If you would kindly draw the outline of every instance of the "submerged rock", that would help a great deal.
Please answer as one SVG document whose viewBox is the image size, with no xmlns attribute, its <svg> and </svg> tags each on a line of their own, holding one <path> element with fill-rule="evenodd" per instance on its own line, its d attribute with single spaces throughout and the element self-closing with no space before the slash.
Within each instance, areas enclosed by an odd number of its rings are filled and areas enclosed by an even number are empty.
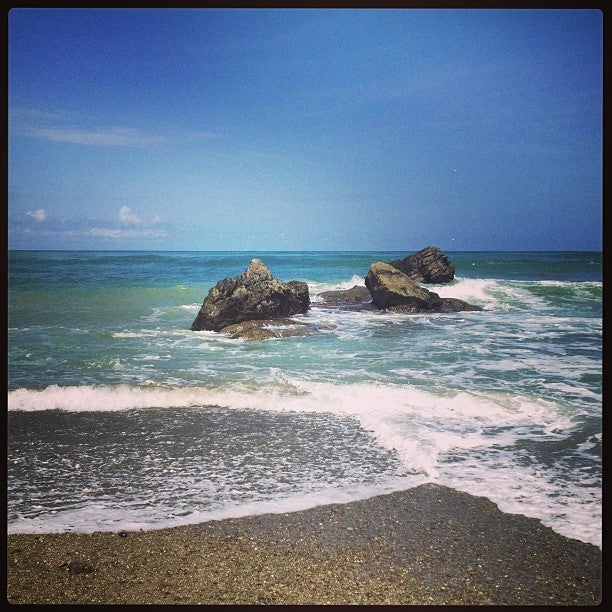
<svg viewBox="0 0 612 612">
<path fill-rule="evenodd" d="M 320 298 L 327 304 L 332 305 L 345 305 L 360 304 L 371 301 L 371 295 L 368 289 L 363 286 L 355 285 L 351 288 L 346 290 L 325 291 L 316 295 Z"/>
<path fill-rule="evenodd" d="M 191 327 L 192 331 L 208 330 L 219 331 L 230 325 L 252 320 L 274 319 L 308 312 L 310 301 L 307 283 L 295 281 L 286 283 L 274 278 L 268 268 L 258 259 L 253 259 L 246 270 L 238 276 L 225 278 L 217 283 L 208 293 L 198 314 Z"/>
<path fill-rule="evenodd" d="M 250 320 L 230 325 L 221 329 L 221 332 L 227 334 L 232 338 L 242 338 L 248 340 L 259 340 L 273 338 L 300 337 L 310 335 L 319 330 L 324 329 L 333 329 L 333 326 L 324 326 L 312 324 L 287 318 L 281 318 L 277 319 Z"/>
<path fill-rule="evenodd" d="M 417 283 L 395 267 L 382 262 L 376 262 L 371 265 L 364 282 L 372 297 L 373 303 L 380 309 L 385 309 L 394 312 L 410 314 L 440 312 L 475 311 L 483 309 L 454 298 L 441 298 L 438 294 L 421 287 Z"/>
<path fill-rule="evenodd" d="M 454 277 L 455 268 L 450 263 L 446 255 L 437 247 L 430 246 L 401 260 L 392 261 L 389 264 L 402 272 L 411 279 L 418 283 L 444 283 L 452 281 Z"/>
</svg>

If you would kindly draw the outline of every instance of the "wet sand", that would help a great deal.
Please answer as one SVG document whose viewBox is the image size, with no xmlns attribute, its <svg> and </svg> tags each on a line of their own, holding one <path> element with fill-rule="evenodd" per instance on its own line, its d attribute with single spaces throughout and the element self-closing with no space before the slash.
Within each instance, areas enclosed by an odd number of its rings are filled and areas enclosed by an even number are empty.
<svg viewBox="0 0 612 612">
<path fill-rule="evenodd" d="M 493 502 L 437 485 L 430 484 L 353 503 L 323 506 L 300 512 L 246 517 L 153 531 L 110 533 L 15 534 L 8 536 L 8 601 L 13 604 L 35 603 L 180 604 L 423 604 L 595 605 L 601 603 L 602 575 L 602 552 L 598 547 L 558 535 L 535 519 L 501 512 Z"/>
</svg>

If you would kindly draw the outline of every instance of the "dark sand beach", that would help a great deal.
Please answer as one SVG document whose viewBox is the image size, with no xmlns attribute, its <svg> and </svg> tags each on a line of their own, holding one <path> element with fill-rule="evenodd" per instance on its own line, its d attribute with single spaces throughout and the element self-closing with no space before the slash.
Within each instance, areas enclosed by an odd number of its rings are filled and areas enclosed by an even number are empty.
<svg viewBox="0 0 612 612">
<path fill-rule="evenodd" d="M 601 603 L 601 549 L 557 534 L 534 519 L 501 512 L 493 502 L 431 483 L 413 489 L 346 504 L 322 506 L 299 512 L 246 517 L 153 531 L 102 533 L 15 534 L 8 537 L 8 601 L 13 604 L 35 603 L 176 604 L 436 604 L 593 605 Z"/>
</svg>

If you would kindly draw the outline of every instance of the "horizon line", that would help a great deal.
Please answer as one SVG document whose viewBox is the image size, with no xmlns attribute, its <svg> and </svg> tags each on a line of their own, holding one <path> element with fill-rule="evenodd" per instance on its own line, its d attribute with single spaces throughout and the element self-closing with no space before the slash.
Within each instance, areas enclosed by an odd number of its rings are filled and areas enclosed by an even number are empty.
<svg viewBox="0 0 612 612">
<path fill-rule="evenodd" d="M 235 253 L 354 253 L 420 251 L 426 246 L 419 249 L 384 249 L 380 248 L 364 249 L 251 249 L 98 249 L 82 249 L 68 248 L 64 249 L 24 248 L 8 248 L 7 253 L 14 252 L 113 252 L 136 253 Z M 439 249 L 448 252 L 511 252 L 534 253 L 583 253 L 590 252 L 603 253 L 603 249 L 584 248 L 586 249 Z"/>
</svg>

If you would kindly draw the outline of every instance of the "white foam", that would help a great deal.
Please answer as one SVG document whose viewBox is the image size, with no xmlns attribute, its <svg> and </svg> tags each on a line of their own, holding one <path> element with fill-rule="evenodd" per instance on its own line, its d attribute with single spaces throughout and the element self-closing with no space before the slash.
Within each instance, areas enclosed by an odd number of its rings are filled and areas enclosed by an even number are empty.
<svg viewBox="0 0 612 612">
<path fill-rule="evenodd" d="M 340 487 L 334 486 L 321 487 L 316 490 L 305 489 L 297 493 L 246 502 L 224 502 L 212 504 L 209 509 L 177 514 L 175 504 L 171 507 L 158 506 L 152 507 L 144 501 L 133 503 L 146 508 L 132 508 L 115 503 L 107 505 L 99 502 L 85 504 L 78 508 L 73 508 L 31 518 L 21 516 L 7 525 L 8 534 L 23 533 L 53 533 L 69 531 L 88 533 L 97 531 L 140 530 L 159 529 L 226 519 L 265 514 L 281 514 L 309 509 L 317 506 L 356 501 L 396 491 L 412 488 L 429 480 L 421 476 L 394 478 L 378 484 Z"/>
<path fill-rule="evenodd" d="M 337 291 L 350 289 L 356 285 L 365 287 L 365 276 L 353 275 L 350 279 L 334 283 L 322 282 L 308 281 L 310 298 L 312 302 L 320 302 L 324 301 L 317 295 L 326 291 Z"/>
<path fill-rule="evenodd" d="M 474 495 L 486 497 L 496 503 L 503 512 L 521 514 L 540 519 L 543 524 L 566 536 L 590 543 L 601 548 L 602 544 L 602 536 L 601 527 L 602 515 L 601 483 L 593 483 L 586 489 L 584 481 L 578 482 L 567 479 L 552 478 L 543 467 L 538 465 L 526 466 L 520 463 L 520 458 L 507 452 L 496 461 L 490 461 L 469 459 L 464 462 L 449 464 L 447 469 L 442 468 L 436 482 Z"/>
<path fill-rule="evenodd" d="M 110 411 L 118 411 L 139 408 L 162 407 L 184 407 L 202 405 L 202 396 L 197 389 L 191 392 L 187 391 L 146 387 L 136 387 L 121 385 L 115 387 L 77 386 L 60 387 L 56 385 L 52 385 L 43 390 L 36 390 L 18 389 L 8 393 L 8 410 L 32 411 L 47 410 L 63 410 L 71 412 Z"/>
<path fill-rule="evenodd" d="M 492 308 L 499 302 L 491 292 L 494 290 L 499 290 L 499 282 L 493 279 L 473 279 L 456 277 L 454 281 L 444 284 L 425 285 L 427 289 L 436 293 L 441 297 L 459 299 L 480 305 L 485 307 Z"/>
<path fill-rule="evenodd" d="M 514 448 L 518 440 L 563 440 L 573 431 L 576 408 L 537 397 L 518 396 L 499 392 L 454 392 L 434 393 L 411 386 L 364 382 L 356 383 L 314 382 L 296 378 L 279 368 L 270 368 L 265 381 L 251 381 L 208 387 L 200 386 L 171 388 L 157 387 L 152 383 L 138 388 L 120 385 L 115 387 L 50 387 L 39 391 L 22 389 L 9 392 L 8 410 L 33 410 L 101 411 L 172 407 L 223 406 L 229 409 L 333 414 L 354 419 L 383 448 L 395 453 L 412 482 L 435 481 L 493 499 L 503 510 L 519 512 L 546 520 L 556 529 L 566 529 L 584 513 L 596 511 L 597 500 L 591 500 L 584 509 L 561 490 L 566 480 L 546 473 L 527 478 L 528 470 L 513 451 L 509 461 L 497 462 L 498 449 Z M 226 495 L 224 505 L 202 513 L 190 514 L 184 521 L 193 522 L 270 511 L 275 507 L 296 510 L 322 503 L 333 503 L 333 493 L 302 490 L 299 496 L 289 501 L 255 499 L 240 507 Z M 132 519 L 125 513 L 106 508 L 95 513 L 95 520 L 66 516 L 57 520 L 58 530 L 65 530 L 65 524 L 84 524 L 111 530 L 132 520 L 135 526 L 139 521 L 151 528 L 151 519 L 135 513 Z M 37 530 L 53 529 L 54 517 L 22 520 L 12 529 Z M 581 538 L 597 539 L 592 520 L 585 527 Z M 568 517 L 554 518 L 561 503 L 570 506 Z M 380 484 L 385 487 L 407 488 L 405 482 L 399 487 L 386 476 Z M 465 461 L 447 463 L 445 457 L 457 454 L 467 457 Z M 184 518 L 173 516 L 167 519 L 171 525 Z M 358 494 L 366 497 L 373 493 L 365 489 Z M 155 518 L 159 527 L 167 517 Z M 537 484 L 539 475 L 548 485 Z M 546 494 L 538 492 L 542 486 L 548 487 Z M 347 493 L 347 501 L 355 493 Z M 555 495 L 560 495 L 563 501 L 556 500 Z"/>
<path fill-rule="evenodd" d="M 604 286 L 602 281 L 570 281 L 548 280 L 541 280 L 536 282 L 539 285 L 546 286 L 565 287 L 569 286 L 575 288 L 581 289 L 586 288 L 596 287 L 600 288 Z"/>
<path fill-rule="evenodd" d="M 593 391 L 583 386 L 575 385 L 569 385 L 565 383 L 548 382 L 547 384 L 547 388 L 556 390 L 567 395 L 578 395 L 586 398 L 593 399 L 599 402 L 602 402 L 602 394 L 593 392 Z"/>
<path fill-rule="evenodd" d="M 481 306 L 486 310 L 498 310 L 505 311 L 529 309 L 538 310 L 547 307 L 546 302 L 529 291 L 527 282 L 518 281 L 505 281 L 494 279 L 477 279 L 458 277 L 449 284 L 427 285 L 428 289 L 437 293 L 442 297 L 459 299 Z"/>
<path fill-rule="evenodd" d="M 153 329 L 143 329 L 139 330 L 125 330 L 118 332 L 113 332 L 111 337 L 121 339 L 134 339 L 151 338 L 172 337 L 179 336 L 183 337 L 188 336 L 192 333 L 187 330 L 175 330 Z"/>
<path fill-rule="evenodd" d="M 490 393 L 473 393 L 463 392 L 440 395 L 405 385 L 388 385 L 371 382 L 346 384 L 298 380 L 273 367 L 264 383 L 245 382 L 213 387 L 196 387 L 164 388 L 151 385 L 137 387 L 122 385 L 112 387 L 78 386 L 61 387 L 53 385 L 43 390 L 18 389 L 8 393 L 8 410 L 32 411 L 56 409 L 70 411 L 112 411 L 149 408 L 208 406 L 222 406 L 234 409 L 331 413 L 351 416 L 358 419 L 366 429 L 374 432 L 383 447 L 395 449 L 409 458 L 413 453 L 414 439 L 422 445 L 432 444 L 436 453 L 453 445 L 462 447 L 476 443 L 465 434 L 481 432 L 485 428 L 513 426 L 522 432 L 529 428 L 566 431 L 572 427 L 571 419 L 555 403 L 541 399 Z M 440 431 L 444 431 L 450 438 L 444 441 Z M 436 433 L 428 437 L 428 432 Z"/>
</svg>

